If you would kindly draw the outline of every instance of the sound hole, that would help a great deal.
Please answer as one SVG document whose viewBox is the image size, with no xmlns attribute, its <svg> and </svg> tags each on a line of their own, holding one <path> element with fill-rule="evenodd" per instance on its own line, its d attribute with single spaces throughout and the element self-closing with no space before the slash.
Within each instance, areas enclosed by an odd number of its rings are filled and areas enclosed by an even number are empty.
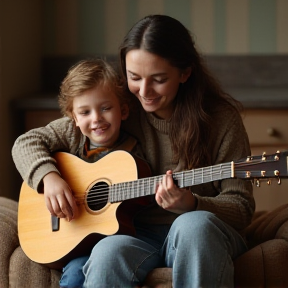
<svg viewBox="0 0 288 288">
<path fill-rule="evenodd" d="M 87 204 L 90 209 L 94 211 L 102 209 L 107 203 L 108 202 L 109 186 L 107 183 L 102 181 L 103 182 L 97 182 L 89 191 L 87 195 Z"/>
</svg>

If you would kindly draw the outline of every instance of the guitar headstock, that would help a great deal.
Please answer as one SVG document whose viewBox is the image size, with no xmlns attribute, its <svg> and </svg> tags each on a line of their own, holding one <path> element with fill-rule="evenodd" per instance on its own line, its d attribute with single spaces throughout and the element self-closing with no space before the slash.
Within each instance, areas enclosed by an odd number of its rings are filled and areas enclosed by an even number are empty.
<svg viewBox="0 0 288 288">
<path fill-rule="evenodd" d="M 266 153 L 256 156 L 249 156 L 245 159 L 242 159 L 234 163 L 234 177 L 238 178 L 256 181 L 258 187 L 260 182 L 263 179 L 271 179 L 276 178 L 279 185 L 281 182 L 280 178 L 288 178 L 288 151 L 279 152 L 278 151 L 274 154 L 266 155 Z"/>
</svg>

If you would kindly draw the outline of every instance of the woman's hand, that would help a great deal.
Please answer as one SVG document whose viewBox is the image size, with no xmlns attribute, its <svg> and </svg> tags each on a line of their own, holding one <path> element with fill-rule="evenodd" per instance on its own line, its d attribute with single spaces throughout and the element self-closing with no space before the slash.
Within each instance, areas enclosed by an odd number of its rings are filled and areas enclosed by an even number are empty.
<svg viewBox="0 0 288 288">
<path fill-rule="evenodd" d="M 66 182 L 57 172 L 51 172 L 44 176 L 43 180 L 44 188 L 44 194 L 46 205 L 51 214 L 51 215 L 55 216 L 59 218 L 65 218 L 70 222 L 76 215 L 78 210 L 75 199 L 69 186 Z"/>
<path fill-rule="evenodd" d="M 172 177 L 172 171 L 168 170 L 164 176 L 161 183 L 159 183 L 156 189 L 156 194 L 155 198 L 158 205 L 164 209 L 174 213 L 181 214 L 186 212 L 196 210 L 196 200 L 191 191 L 183 188 L 180 188 L 176 186 Z"/>
</svg>

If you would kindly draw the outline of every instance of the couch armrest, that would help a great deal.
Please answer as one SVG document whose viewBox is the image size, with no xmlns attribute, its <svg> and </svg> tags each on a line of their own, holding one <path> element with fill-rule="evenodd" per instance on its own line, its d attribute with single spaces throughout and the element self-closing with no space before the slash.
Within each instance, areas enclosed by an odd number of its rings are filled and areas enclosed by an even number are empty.
<svg viewBox="0 0 288 288">
<path fill-rule="evenodd" d="M 280 239 L 284 239 L 288 242 L 288 234 L 287 230 L 288 218 L 288 204 L 285 204 L 269 212 L 262 213 L 261 216 L 257 217 L 243 232 L 246 238 L 247 243 L 249 248 L 252 248 L 258 245 L 267 241 L 275 239 L 275 238 Z"/>
<path fill-rule="evenodd" d="M 27 288 L 35 287 L 44 288 L 59 288 L 59 281 L 61 273 L 55 270 L 52 270 L 45 266 L 31 261 L 24 253 L 20 246 L 18 235 L 17 221 L 18 205 L 16 201 L 6 198 L 0 196 L 0 278 L 1 288 L 18 288 L 16 287 Z"/>
<path fill-rule="evenodd" d="M 18 207 L 17 202 L 7 198 L 0 197 L 0 282 L 3 287 L 9 287 L 9 273 L 10 259 L 15 249 L 19 246 L 19 242 L 17 230 L 17 209 Z"/>
<path fill-rule="evenodd" d="M 235 277 L 235 287 L 244 287 L 288 287 L 287 258 L 288 260 L 288 242 L 283 239 L 274 239 L 258 245 L 248 251 L 235 260 L 234 259 Z"/>
</svg>

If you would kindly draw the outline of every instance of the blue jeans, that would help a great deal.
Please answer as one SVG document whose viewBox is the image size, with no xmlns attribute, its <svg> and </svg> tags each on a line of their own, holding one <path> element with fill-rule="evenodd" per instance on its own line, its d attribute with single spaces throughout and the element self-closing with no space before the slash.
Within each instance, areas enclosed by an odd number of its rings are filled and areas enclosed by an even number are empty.
<svg viewBox="0 0 288 288">
<path fill-rule="evenodd" d="M 233 260 L 247 250 L 246 246 L 242 238 L 235 230 L 208 211 L 194 211 L 180 215 L 174 222 L 169 231 L 169 226 L 150 226 L 137 229 L 137 237 L 118 235 L 106 237 L 96 244 L 88 260 L 83 267 L 84 279 L 83 287 L 92 288 L 121 287 L 135 287 L 143 282 L 148 272 L 157 267 L 173 267 L 173 288 L 188 287 L 234 287 L 234 271 Z M 67 268 L 62 277 L 71 275 L 72 271 L 77 270 L 73 264 L 69 274 Z M 71 287 L 79 287 L 71 283 Z"/>
<path fill-rule="evenodd" d="M 60 280 L 59 284 L 61 288 L 82 288 L 85 280 L 85 277 L 82 270 L 84 265 L 87 261 L 89 257 L 90 256 L 84 256 L 72 260 L 64 267 L 62 276 Z"/>
</svg>

